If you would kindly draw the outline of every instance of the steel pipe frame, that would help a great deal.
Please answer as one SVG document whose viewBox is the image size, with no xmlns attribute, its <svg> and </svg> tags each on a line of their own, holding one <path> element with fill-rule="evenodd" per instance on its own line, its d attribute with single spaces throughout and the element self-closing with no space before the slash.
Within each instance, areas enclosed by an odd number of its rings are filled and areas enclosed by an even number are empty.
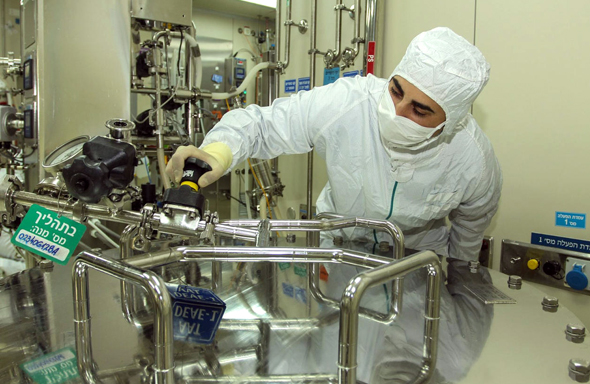
<svg viewBox="0 0 590 384">
<path fill-rule="evenodd" d="M 128 264 L 144 267 L 160 266 L 179 261 L 185 262 L 199 261 L 251 262 L 258 261 L 277 262 L 340 263 L 372 269 L 359 274 L 352 279 L 343 294 L 340 306 L 339 357 L 339 384 L 356 384 L 356 363 L 358 336 L 358 317 L 364 313 L 360 303 L 366 290 L 424 267 L 428 270 L 425 311 L 424 342 L 422 369 L 414 383 L 425 383 L 430 379 L 434 371 L 437 357 L 438 331 L 440 311 L 441 264 L 437 255 L 430 251 L 425 251 L 407 258 L 392 261 L 383 257 L 338 249 L 294 248 L 219 247 L 213 248 L 188 247 L 180 247 L 149 255 L 136 257 L 127 260 Z M 255 325 L 248 322 L 239 321 L 235 325 L 239 329 Z"/>
<path fill-rule="evenodd" d="M 115 210 L 103 205 L 93 204 L 86 204 L 80 201 L 72 203 L 47 196 L 38 195 L 34 193 L 22 191 L 13 191 L 9 189 L 4 196 L 0 198 L 4 197 L 4 203 L 6 207 L 10 207 L 14 204 L 20 205 L 26 207 L 36 204 L 79 221 L 83 221 L 89 216 L 95 218 L 108 221 L 134 225 L 141 223 L 142 219 L 142 214 L 138 212 L 123 210 Z M 238 228 L 218 223 L 215 227 L 215 233 L 218 235 L 251 242 L 255 241 L 258 232 L 254 230 L 245 228 Z M 194 236 L 196 232 L 177 226 L 168 224 L 164 225 L 160 223 L 160 213 L 155 213 L 149 220 L 153 228 L 161 232 L 181 235 Z M 206 223 L 202 220 L 198 222 L 197 231 L 204 231 Z"/>
<path fill-rule="evenodd" d="M 377 30 L 377 10 L 378 0 L 366 0 L 365 11 L 365 33 L 364 42 L 365 40 L 364 49 L 363 68 L 363 72 L 366 76 L 367 72 L 368 42 L 376 40 Z"/>
<path fill-rule="evenodd" d="M 274 375 L 255 377 L 232 376 L 210 377 L 189 378 L 184 380 L 186 384 L 216 383 L 221 384 L 231 384 L 244 383 L 242 384 L 256 383 L 277 384 L 282 383 L 320 384 L 334 384 L 338 383 L 336 375 L 316 374 L 310 374 L 308 375 Z"/>
<path fill-rule="evenodd" d="M 154 378 L 156 384 L 174 384 L 174 367 L 172 305 L 170 296 L 162 279 L 153 272 L 143 270 L 88 252 L 79 253 L 74 263 L 72 274 L 74 302 L 74 319 L 79 373 L 86 383 L 101 383 L 94 369 L 92 353 L 89 295 L 88 267 L 116 278 L 139 285 L 147 291 L 155 307 L 154 320 Z"/>
<path fill-rule="evenodd" d="M 358 321 L 360 304 L 363 294 L 370 288 L 384 283 L 398 276 L 403 276 L 422 267 L 426 267 L 428 271 L 426 294 L 423 355 L 421 371 L 413 383 L 425 383 L 429 381 L 435 370 L 437 355 L 440 307 L 441 264 L 437 255 L 429 250 L 416 255 L 393 262 L 385 266 L 363 272 L 354 277 L 344 291 L 340 306 L 340 316 L 338 374 L 339 384 L 356 384 L 358 329 Z"/>
<path fill-rule="evenodd" d="M 364 253 L 339 249 L 273 247 L 269 248 L 251 247 L 178 247 L 173 249 L 140 255 L 126 260 L 129 264 L 142 268 L 150 268 L 163 266 L 178 262 L 193 262 L 197 261 L 218 262 L 254 262 L 258 261 L 275 262 L 324 263 L 340 263 L 365 268 L 374 268 L 391 263 L 391 259 Z M 395 302 L 392 295 L 390 311 L 386 314 L 364 308 L 360 308 L 361 315 L 379 323 L 390 324 L 397 317 L 401 310 L 399 305 L 400 301 Z M 338 309 L 339 305 L 335 305 L 333 300 L 325 297 L 321 295 L 318 301 L 334 306 Z"/>
</svg>

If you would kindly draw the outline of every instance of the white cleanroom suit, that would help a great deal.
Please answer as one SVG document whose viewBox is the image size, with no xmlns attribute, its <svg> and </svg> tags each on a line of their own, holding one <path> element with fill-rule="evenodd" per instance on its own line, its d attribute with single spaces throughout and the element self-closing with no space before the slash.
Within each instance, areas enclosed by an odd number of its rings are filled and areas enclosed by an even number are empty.
<svg viewBox="0 0 590 384">
<path fill-rule="evenodd" d="M 335 212 L 341 215 L 386 219 L 398 224 L 404 233 L 407 247 L 420 250 L 428 249 L 460 259 L 475 259 L 480 248 L 483 234 L 497 208 L 502 182 L 501 170 L 490 143 L 468 110 L 488 80 L 489 66 L 479 50 L 447 28 L 437 28 L 418 35 L 409 46 L 405 56 L 392 74 L 401 76 L 440 105 L 447 116 L 442 133 L 412 148 L 385 147 L 381 140 L 377 112 L 379 102 L 388 81 L 372 76 L 340 79 L 332 84 L 278 99 L 269 107 L 250 106 L 245 109 L 229 111 L 206 137 L 203 146 L 217 142 L 225 143 L 231 150 L 233 157 L 231 168 L 249 158 L 273 158 L 282 154 L 305 153 L 315 149 L 326 161 L 329 180 L 317 202 L 317 212 Z M 363 237 L 368 240 L 391 240 L 384 235 L 379 239 L 369 230 L 357 229 L 353 231 L 345 231 L 347 236 Z M 451 225 L 449 230 L 445 220 L 448 216 Z"/>
</svg>

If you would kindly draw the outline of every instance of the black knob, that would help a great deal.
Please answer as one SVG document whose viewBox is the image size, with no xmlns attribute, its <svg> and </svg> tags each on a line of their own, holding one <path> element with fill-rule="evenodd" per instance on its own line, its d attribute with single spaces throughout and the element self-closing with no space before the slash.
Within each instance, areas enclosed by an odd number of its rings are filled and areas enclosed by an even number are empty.
<svg viewBox="0 0 590 384">
<path fill-rule="evenodd" d="M 200 177 L 207 172 L 212 170 L 211 166 L 205 162 L 199 159 L 195 158 L 188 158 L 185 162 L 183 176 L 181 180 L 181 185 L 186 182 L 193 183 L 196 185 Z"/>
<path fill-rule="evenodd" d="M 546 262 L 543 266 L 543 272 L 550 276 L 554 276 L 558 275 L 562 271 L 562 267 L 560 263 L 560 262 L 554 260 Z"/>
</svg>

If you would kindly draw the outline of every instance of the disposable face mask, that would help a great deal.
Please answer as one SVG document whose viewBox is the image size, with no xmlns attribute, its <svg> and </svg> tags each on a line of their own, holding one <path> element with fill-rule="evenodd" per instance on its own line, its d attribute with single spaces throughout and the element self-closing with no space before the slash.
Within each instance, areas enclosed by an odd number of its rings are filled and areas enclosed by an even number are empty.
<svg viewBox="0 0 590 384">
<path fill-rule="evenodd" d="M 444 122 L 433 128 L 427 128 L 422 126 L 411 120 L 401 116 L 396 115 L 395 106 L 386 86 L 383 92 L 378 108 L 378 121 L 382 142 L 387 150 L 391 147 L 400 148 L 412 148 L 429 139 L 440 129 L 444 126 Z"/>
</svg>

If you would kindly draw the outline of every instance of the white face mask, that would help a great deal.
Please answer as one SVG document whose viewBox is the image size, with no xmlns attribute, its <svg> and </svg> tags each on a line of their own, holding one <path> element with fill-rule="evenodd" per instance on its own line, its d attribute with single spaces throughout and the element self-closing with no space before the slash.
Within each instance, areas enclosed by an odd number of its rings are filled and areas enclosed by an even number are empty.
<svg viewBox="0 0 590 384">
<path fill-rule="evenodd" d="M 407 118 L 396 115 L 395 106 L 389 93 L 387 84 L 384 90 L 378 108 L 378 119 L 380 134 L 382 142 L 386 149 L 390 149 L 390 147 L 401 148 L 412 148 L 429 139 L 444 126 L 445 121 L 433 128 L 426 128 Z"/>
</svg>

